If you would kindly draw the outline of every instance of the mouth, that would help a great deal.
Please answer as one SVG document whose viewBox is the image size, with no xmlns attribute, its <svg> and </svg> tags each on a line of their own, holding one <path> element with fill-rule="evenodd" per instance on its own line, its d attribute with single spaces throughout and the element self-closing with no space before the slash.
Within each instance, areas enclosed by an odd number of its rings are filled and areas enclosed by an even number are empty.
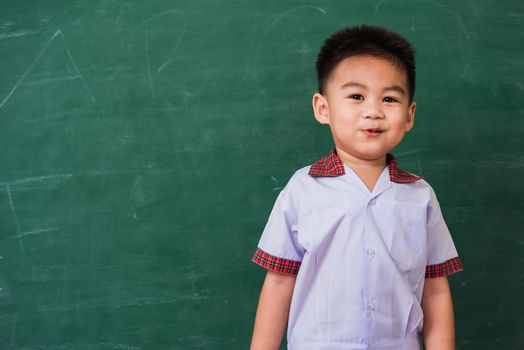
<svg viewBox="0 0 524 350">
<path fill-rule="evenodd" d="M 369 129 L 363 129 L 362 131 L 368 136 L 377 136 L 384 132 L 384 130 L 379 129 L 375 128 L 371 128 Z"/>
</svg>

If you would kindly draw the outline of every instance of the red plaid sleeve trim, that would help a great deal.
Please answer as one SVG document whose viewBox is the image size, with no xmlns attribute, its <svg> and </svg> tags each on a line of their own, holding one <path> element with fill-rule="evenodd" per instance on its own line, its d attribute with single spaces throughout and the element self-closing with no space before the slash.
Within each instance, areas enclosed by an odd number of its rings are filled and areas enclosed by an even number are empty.
<svg viewBox="0 0 524 350">
<path fill-rule="evenodd" d="M 426 266 L 425 278 L 431 278 L 442 277 L 450 275 L 463 270 L 463 266 L 459 257 L 456 257 L 439 264 L 431 265 Z"/>
<path fill-rule="evenodd" d="M 301 262 L 276 257 L 269 254 L 265 252 L 259 248 L 257 248 L 252 258 L 253 262 L 269 270 L 277 272 L 284 273 L 297 276 L 298 272 Z"/>
</svg>

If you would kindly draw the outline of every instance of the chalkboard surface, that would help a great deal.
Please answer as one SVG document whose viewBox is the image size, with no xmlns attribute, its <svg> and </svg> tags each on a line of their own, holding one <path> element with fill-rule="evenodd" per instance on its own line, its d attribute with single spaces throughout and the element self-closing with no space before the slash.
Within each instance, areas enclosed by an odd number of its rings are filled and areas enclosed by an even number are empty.
<svg viewBox="0 0 524 350">
<path fill-rule="evenodd" d="M 523 72 L 524 3 L 520 1 L 281 1 L 131 1 L 117 0 L 23 1 L 3 0 L 0 9 L 0 349 L 91 350 L 120 349 L 248 349 L 264 270 L 249 262 L 276 196 L 296 169 L 312 163 L 333 147 L 328 129 L 315 123 L 309 102 L 316 88 L 314 58 L 324 38 L 343 26 L 366 23 L 386 26 L 408 37 L 417 47 L 418 77 L 416 126 L 394 153 L 404 169 L 426 177 L 436 191 L 466 271 L 449 278 L 455 303 L 457 349 L 518 349 L 524 342 L 523 264 L 524 240 L 524 157 Z"/>
</svg>

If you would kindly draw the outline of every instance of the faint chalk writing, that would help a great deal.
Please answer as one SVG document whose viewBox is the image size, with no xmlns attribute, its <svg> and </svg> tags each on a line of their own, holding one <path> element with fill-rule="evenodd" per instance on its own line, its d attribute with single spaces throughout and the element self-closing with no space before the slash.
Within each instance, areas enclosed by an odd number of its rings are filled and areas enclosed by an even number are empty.
<svg viewBox="0 0 524 350">
<path fill-rule="evenodd" d="M 40 52 L 10 91 L 0 104 L 0 109 L 4 106 L 18 88 L 24 81 L 28 75 L 41 58 L 47 51 L 52 42 L 59 36 L 62 40 L 64 45 L 65 51 L 70 62 L 69 62 L 73 68 L 77 79 L 80 79 L 88 94 L 92 101 L 95 102 L 96 100 L 92 94 L 84 78 L 78 68 L 68 47 L 67 43 L 63 34 L 59 29 L 54 34 L 46 43 Z"/>
<path fill-rule="evenodd" d="M 9 185 L 6 185 L 6 186 L 8 197 L 9 202 L 11 210 L 13 216 L 17 234 L 19 236 L 18 239 L 19 246 L 22 257 L 23 258 L 25 251 L 21 237 L 20 232 L 19 224 L 12 196 L 11 191 Z"/>
</svg>

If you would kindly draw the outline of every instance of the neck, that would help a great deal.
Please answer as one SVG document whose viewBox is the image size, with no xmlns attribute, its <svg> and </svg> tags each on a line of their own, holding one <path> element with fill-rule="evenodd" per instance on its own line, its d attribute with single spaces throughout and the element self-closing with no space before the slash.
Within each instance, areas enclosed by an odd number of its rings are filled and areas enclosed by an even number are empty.
<svg viewBox="0 0 524 350">
<path fill-rule="evenodd" d="M 387 164 L 386 155 L 383 155 L 377 158 L 373 158 L 367 159 L 358 158 L 342 150 L 337 147 L 336 150 L 338 156 L 342 162 L 353 168 L 358 168 L 362 169 L 373 170 L 380 169 L 381 172 Z"/>
<path fill-rule="evenodd" d="M 349 166 L 361 179 L 369 190 L 372 193 L 374 188 L 377 182 L 380 175 L 386 166 L 387 166 L 386 155 L 384 155 L 378 158 L 370 159 L 363 159 L 355 157 L 337 148 L 337 154 L 341 161 Z"/>
</svg>

